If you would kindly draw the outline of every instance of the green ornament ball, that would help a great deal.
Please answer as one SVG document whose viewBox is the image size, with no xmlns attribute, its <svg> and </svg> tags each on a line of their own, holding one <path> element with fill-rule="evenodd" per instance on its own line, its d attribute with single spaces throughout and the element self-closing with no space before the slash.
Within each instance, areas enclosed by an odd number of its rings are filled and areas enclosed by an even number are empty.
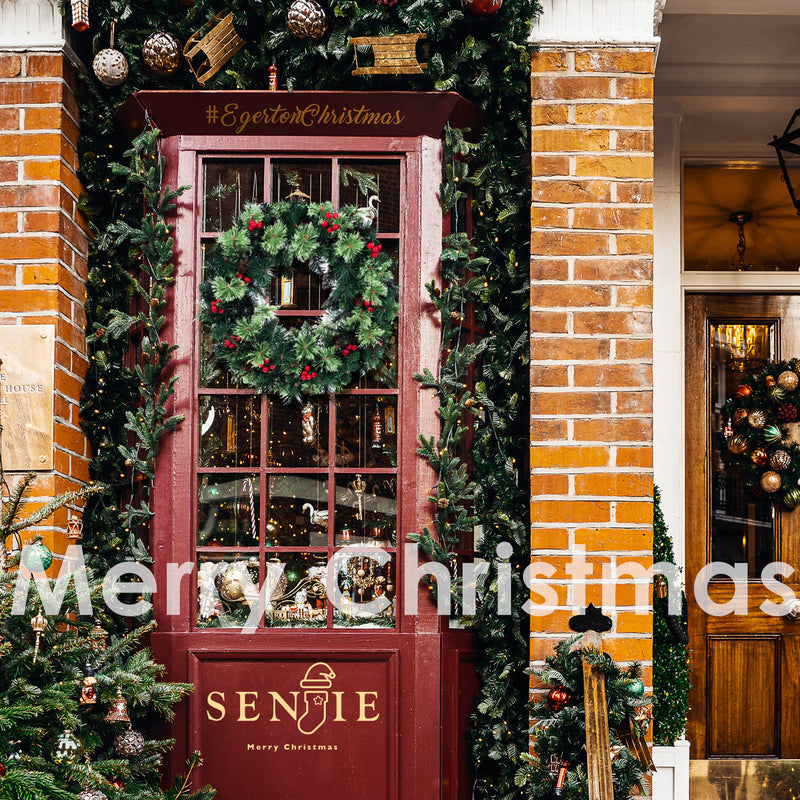
<svg viewBox="0 0 800 800">
<path fill-rule="evenodd" d="M 640 679 L 636 678 L 629 683 L 628 688 L 629 692 L 630 692 L 638 697 L 643 697 L 645 688 L 643 683 Z"/>
<path fill-rule="evenodd" d="M 53 761 L 58 764 L 73 764 L 78 762 L 83 754 L 83 747 L 81 743 L 74 735 L 70 729 L 65 729 L 56 742 L 53 753 Z"/>
<path fill-rule="evenodd" d="M 23 549 L 22 564 L 32 572 L 41 569 L 45 570 L 50 567 L 53 561 L 53 555 L 48 547 L 39 541 L 32 544 L 26 545 Z"/>
<path fill-rule="evenodd" d="M 781 500 L 785 507 L 789 509 L 795 509 L 800 503 L 800 489 L 796 488 L 790 488 L 783 493 Z"/>
<path fill-rule="evenodd" d="M 768 424 L 762 430 L 762 434 L 765 441 L 769 444 L 779 442 L 782 437 L 782 433 L 780 427 L 774 424 Z"/>
</svg>

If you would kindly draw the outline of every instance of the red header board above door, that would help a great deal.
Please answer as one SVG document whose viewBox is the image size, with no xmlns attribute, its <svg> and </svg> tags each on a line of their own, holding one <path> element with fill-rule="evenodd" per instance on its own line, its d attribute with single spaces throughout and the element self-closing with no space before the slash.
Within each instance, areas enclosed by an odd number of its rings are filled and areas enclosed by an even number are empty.
<svg viewBox="0 0 800 800">
<path fill-rule="evenodd" d="M 375 136 L 400 137 L 428 136 L 439 138 L 447 122 L 457 128 L 470 128 L 474 137 L 481 125 L 481 114 L 474 105 L 454 92 L 398 92 L 242 91 L 149 91 L 135 92 L 120 109 L 119 117 L 128 134 L 134 137 L 143 129 L 146 113 L 164 136 L 185 135 Z"/>
</svg>

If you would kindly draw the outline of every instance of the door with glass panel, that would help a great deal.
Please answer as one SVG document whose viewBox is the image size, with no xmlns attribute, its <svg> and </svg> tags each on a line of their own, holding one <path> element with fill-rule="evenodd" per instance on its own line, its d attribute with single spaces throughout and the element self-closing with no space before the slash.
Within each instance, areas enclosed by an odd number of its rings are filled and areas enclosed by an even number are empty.
<svg viewBox="0 0 800 800">
<path fill-rule="evenodd" d="M 772 501 L 768 494 L 746 488 L 741 474 L 729 466 L 730 441 L 744 420 L 731 421 L 725 412 L 725 400 L 735 394 L 745 374 L 759 372 L 767 362 L 800 356 L 800 296 L 740 295 L 690 295 L 686 302 L 686 569 L 693 684 L 687 733 L 694 759 L 797 759 L 800 755 L 797 724 L 800 719 L 800 623 L 789 616 L 772 616 L 760 608 L 765 601 L 775 604 L 783 601 L 762 580 L 776 562 L 784 562 L 796 570 L 780 581 L 800 598 L 800 510 L 791 511 Z M 748 599 L 737 610 L 725 605 L 735 597 L 734 579 L 722 573 L 739 564 L 739 597 Z M 788 424 L 791 439 L 798 440 L 798 423 Z"/>
</svg>

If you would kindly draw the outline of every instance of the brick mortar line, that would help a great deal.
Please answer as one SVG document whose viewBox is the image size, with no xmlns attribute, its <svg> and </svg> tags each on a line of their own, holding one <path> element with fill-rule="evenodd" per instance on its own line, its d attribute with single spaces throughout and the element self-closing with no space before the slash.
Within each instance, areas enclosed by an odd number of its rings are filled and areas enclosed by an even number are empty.
<svg viewBox="0 0 800 800">
<path fill-rule="evenodd" d="M 69 293 L 61 284 L 45 283 L 30 283 L 28 284 L 0 285 L 0 292 L 8 291 L 13 292 L 42 291 L 53 292 L 57 291 L 61 293 L 71 301 L 76 303 L 82 307 L 85 305 L 85 300 L 82 300 Z M 16 266 L 35 266 L 52 263 L 52 261 L 38 261 L 34 262 L 16 262 Z M 30 312 L 12 312 L 15 313 L 26 314 Z M 0 264 L 4 263 L 0 261 Z M 74 320 L 69 321 L 74 322 Z"/>
</svg>

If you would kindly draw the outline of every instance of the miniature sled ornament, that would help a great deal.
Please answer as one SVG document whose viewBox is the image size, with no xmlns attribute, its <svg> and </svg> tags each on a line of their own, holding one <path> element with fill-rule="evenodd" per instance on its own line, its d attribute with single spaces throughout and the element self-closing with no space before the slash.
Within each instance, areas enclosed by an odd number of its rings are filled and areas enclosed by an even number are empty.
<svg viewBox="0 0 800 800">
<path fill-rule="evenodd" d="M 223 65 L 239 51 L 245 44 L 245 40 L 240 37 L 233 26 L 233 13 L 229 14 L 220 20 L 221 13 L 214 18 L 221 21 L 201 37 L 202 28 L 194 33 L 187 42 L 184 48 L 183 53 L 197 81 L 203 85 L 221 69 Z M 203 54 L 196 66 L 192 59 L 199 54 Z"/>
<path fill-rule="evenodd" d="M 427 38 L 425 33 L 414 33 L 380 37 L 356 37 L 350 38 L 349 43 L 354 45 L 355 53 L 356 69 L 351 73 L 355 75 L 386 74 L 413 74 L 420 73 L 428 67 L 427 63 L 420 64 L 417 60 L 415 49 L 417 41 Z M 370 67 L 358 67 L 358 46 L 371 46 L 374 54 L 374 65 Z"/>
</svg>

